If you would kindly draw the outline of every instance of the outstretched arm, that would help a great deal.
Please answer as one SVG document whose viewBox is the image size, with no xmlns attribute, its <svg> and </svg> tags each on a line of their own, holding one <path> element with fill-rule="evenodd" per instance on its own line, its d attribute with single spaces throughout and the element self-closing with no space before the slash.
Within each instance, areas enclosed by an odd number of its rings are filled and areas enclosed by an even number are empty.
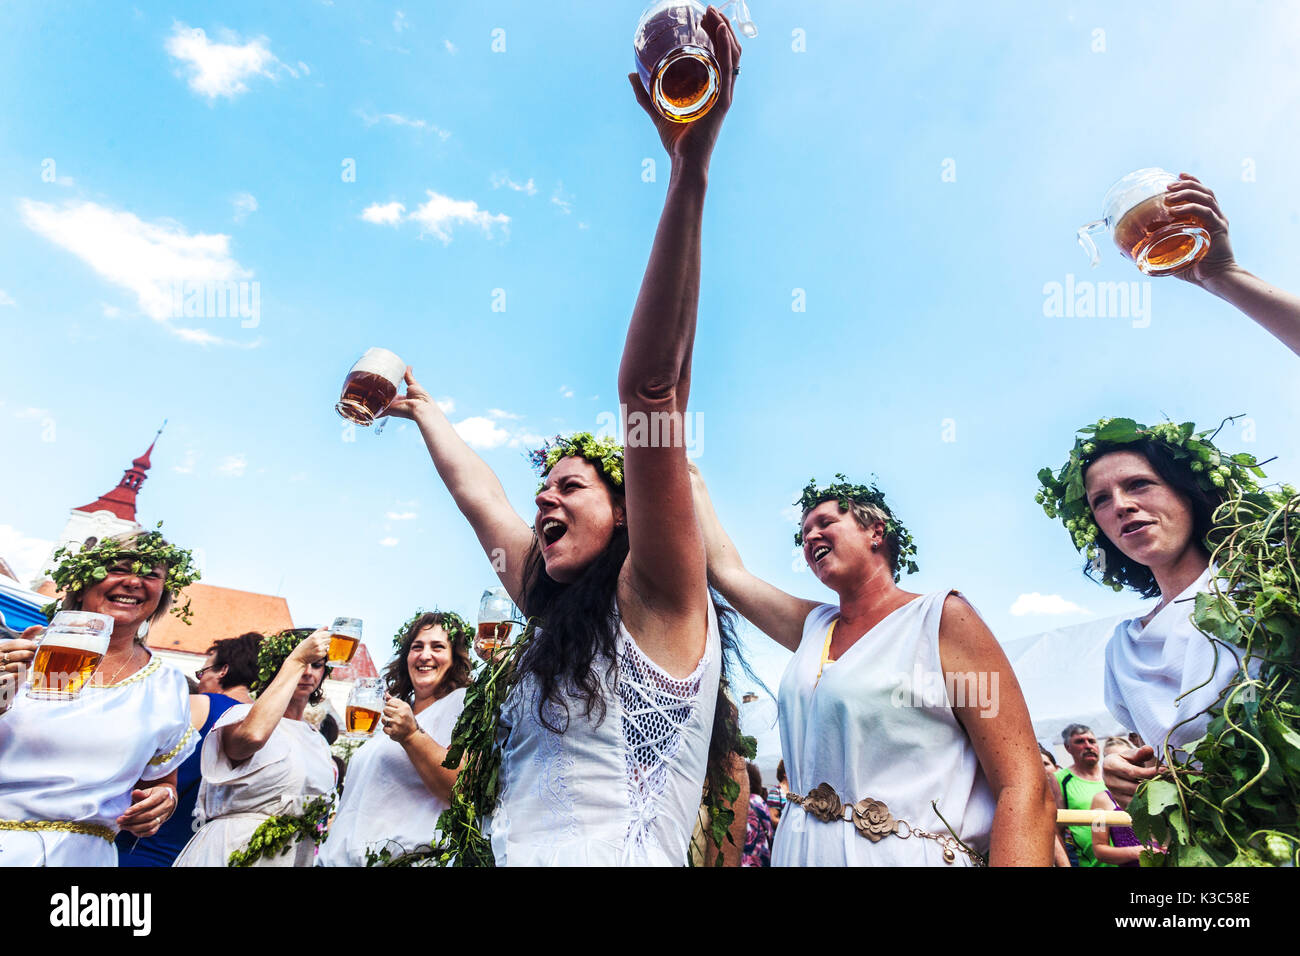
<svg viewBox="0 0 1300 956">
<path fill-rule="evenodd" d="M 708 114 L 691 124 L 676 124 L 658 115 L 636 75 L 630 76 L 638 101 L 653 120 L 673 163 L 665 204 L 625 344 L 618 380 L 620 401 L 626 412 L 625 487 L 630 552 L 619 591 L 620 608 L 644 653 L 675 676 L 691 673 L 704 650 L 708 598 L 703 543 L 694 517 L 684 443 L 686 405 L 700 281 L 700 252 L 703 210 L 711 154 L 732 96 L 740 47 L 724 17 L 711 7 L 702 23 L 713 39 L 722 74 L 720 97 Z"/>
<path fill-rule="evenodd" d="M 790 651 L 797 650 L 808 615 L 818 606 L 817 602 L 796 598 L 754 575 L 746 569 L 733 543 L 721 525 L 713 506 L 704 480 L 696 467 L 691 464 L 690 469 L 695 512 L 705 544 L 710 583 L 755 627 Z"/>
<path fill-rule="evenodd" d="M 1212 245 L 1205 257 L 1193 266 L 1179 273 L 1178 277 L 1197 285 L 1233 305 L 1272 334 L 1295 353 L 1300 356 L 1300 298 L 1260 279 L 1236 263 L 1228 237 L 1228 223 L 1212 190 L 1187 173 L 1181 173 L 1179 181 L 1170 184 L 1168 204 L 1172 210 L 1194 213 L 1209 224 Z"/>
<path fill-rule="evenodd" d="M 464 441 L 427 391 L 414 378 L 412 369 L 408 367 L 405 374 L 406 392 L 387 407 L 387 414 L 413 420 L 418 427 L 438 473 L 459 509 L 469 522 L 503 585 L 516 605 L 522 606 L 522 579 L 524 562 L 534 543 L 532 530 L 513 509 L 499 480 L 491 469 Z"/>
</svg>

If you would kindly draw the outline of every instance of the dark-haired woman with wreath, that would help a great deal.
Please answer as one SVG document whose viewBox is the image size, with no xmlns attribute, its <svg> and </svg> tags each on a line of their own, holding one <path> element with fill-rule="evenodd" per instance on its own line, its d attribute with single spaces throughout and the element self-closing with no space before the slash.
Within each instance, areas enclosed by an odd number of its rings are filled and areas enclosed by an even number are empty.
<svg viewBox="0 0 1300 956">
<path fill-rule="evenodd" d="M 724 652 L 717 616 L 707 585 L 703 545 L 693 516 L 684 441 L 631 441 L 624 450 L 586 434 L 555 442 L 539 454 L 543 479 L 531 528 L 516 515 L 494 473 L 466 445 L 408 369 L 406 395 L 390 404 L 390 413 L 416 421 L 440 476 L 471 525 L 511 598 L 530 621 L 517 657 L 485 669 L 483 693 L 513 670 L 496 743 L 473 747 L 457 785 L 472 805 L 453 804 L 459 823 L 449 836 L 457 862 L 520 865 L 684 865 L 708 770 L 715 794 L 727 782 L 728 728 L 714 728 Z M 702 221 L 711 154 L 732 98 L 741 49 L 724 17 L 711 8 L 704 19 L 722 67 L 720 96 L 708 115 L 687 125 L 659 117 L 634 74 L 628 78 L 673 161 L 666 202 L 627 336 L 618 379 L 620 401 L 630 421 L 670 421 L 679 439 L 687 407 L 699 288 Z M 467 704 L 461 732 L 494 735 L 493 714 L 480 714 Z M 476 835 L 483 812 L 491 812 L 491 855 Z"/>
<path fill-rule="evenodd" d="M 1210 591 L 1215 575 L 1210 559 L 1215 509 L 1232 495 L 1258 490 L 1255 478 L 1263 475 L 1251 455 L 1222 455 L 1207 431 L 1196 433 L 1193 423 L 1146 425 L 1118 417 L 1081 428 L 1067 462 L 1055 473 L 1045 467 L 1038 475 L 1043 487 L 1036 497 L 1050 518 L 1059 518 L 1087 559 L 1084 572 L 1118 591 L 1126 588 L 1159 602 L 1146 613 L 1118 624 L 1106 648 L 1105 704 L 1122 727 L 1135 728 L 1147 745 L 1129 754 L 1113 753 L 1106 757 L 1107 784 L 1124 796 L 1131 796 L 1139 782 L 1158 775 L 1158 764 L 1185 757 L 1184 747 L 1204 735 L 1210 719 L 1207 712 L 1241 669 L 1239 656 L 1202 634 L 1191 620 L 1196 595 Z"/>
<path fill-rule="evenodd" d="M 914 542 L 876 487 L 850 484 L 844 477 L 824 488 L 811 481 L 801 498 L 802 520 L 796 540 L 816 578 L 836 593 L 837 604 L 795 598 L 748 572 L 720 523 L 701 477 L 694 471 L 695 508 L 707 543 L 709 580 L 748 621 L 794 654 L 782 678 L 778 697 L 781 744 L 791 792 L 773 846 L 772 866 L 980 865 L 1051 865 L 1054 815 L 1024 699 L 1004 653 L 971 605 L 954 590 L 942 590 L 923 595 L 902 590 L 897 583 L 903 570 L 916 571 Z"/>
<path fill-rule="evenodd" d="M 180 672 L 163 664 L 144 644 L 150 623 L 162 619 L 184 587 L 199 577 L 189 552 L 169 544 L 157 531 L 122 534 L 73 553 L 60 549 L 53 579 L 63 596 L 47 613 L 65 609 L 106 614 L 113 619 L 113 633 L 98 670 L 76 699 L 34 700 L 21 691 L 43 628 L 27 628 L 19 639 L 0 640 L 0 866 L 116 866 L 114 839 L 119 830 L 137 837 L 151 837 L 176 809 L 176 772 L 198 743 L 190 718 L 188 688 Z M 188 604 L 174 608 L 184 618 Z"/>
<path fill-rule="evenodd" d="M 454 726 L 462 711 L 472 666 L 468 650 L 474 631 L 454 612 L 420 612 L 402 628 L 394 642 L 397 654 L 384 672 L 389 694 L 382 717 L 382 734 L 376 734 L 356 751 L 349 760 L 347 786 L 317 861 L 321 866 L 365 866 L 370 858 L 386 854 L 389 861 L 422 847 L 435 833 L 439 815 L 446 809 L 459 770 L 443 767 Z"/>
<path fill-rule="evenodd" d="M 280 867 L 314 865 L 315 841 L 306 838 L 316 821 L 294 821 L 333 793 L 336 772 L 326 739 L 303 719 L 307 705 L 321 702 L 331 633 L 324 627 L 315 631 L 291 630 L 264 638 L 259 648 L 255 701 L 228 708 L 204 740 L 201 766 L 203 778 L 195 811 L 200 827 L 172 865 L 178 867 L 246 865 Z M 250 851 L 262 847 L 271 829 L 293 835 L 246 857 Z"/>
</svg>

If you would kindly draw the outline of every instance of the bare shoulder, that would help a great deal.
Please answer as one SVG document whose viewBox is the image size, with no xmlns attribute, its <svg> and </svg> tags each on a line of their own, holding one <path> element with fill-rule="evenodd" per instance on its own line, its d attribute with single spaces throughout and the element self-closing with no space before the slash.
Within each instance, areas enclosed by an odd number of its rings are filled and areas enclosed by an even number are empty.
<svg viewBox="0 0 1300 956">
<path fill-rule="evenodd" d="M 981 643 L 985 638 L 992 639 L 991 633 L 976 610 L 960 592 L 952 591 L 945 597 L 940 625 L 940 638 L 948 641 Z"/>
</svg>

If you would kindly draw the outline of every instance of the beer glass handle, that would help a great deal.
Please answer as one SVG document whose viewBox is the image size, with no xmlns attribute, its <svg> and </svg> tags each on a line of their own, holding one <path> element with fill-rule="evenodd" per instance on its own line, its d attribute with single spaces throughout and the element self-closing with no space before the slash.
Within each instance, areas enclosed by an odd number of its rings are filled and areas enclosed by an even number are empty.
<svg viewBox="0 0 1300 956">
<path fill-rule="evenodd" d="M 719 7 L 719 12 L 731 19 L 741 34 L 747 38 L 753 38 L 757 36 L 757 29 L 752 19 L 746 0 L 730 0 Z M 734 15 L 728 11 L 733 10 Z"/>
<path fill-rule="evenodd" d="M 1107 226 L 1107 222 L 1103 219 L 1086 224 L 1077 230 L 1078 242 L 1089 257 L 1091 266 L 1095 268 L 1099 262 L 1099 251 L 1092 237 L 1094 233 L 1104 230 Z"/>
</svg>

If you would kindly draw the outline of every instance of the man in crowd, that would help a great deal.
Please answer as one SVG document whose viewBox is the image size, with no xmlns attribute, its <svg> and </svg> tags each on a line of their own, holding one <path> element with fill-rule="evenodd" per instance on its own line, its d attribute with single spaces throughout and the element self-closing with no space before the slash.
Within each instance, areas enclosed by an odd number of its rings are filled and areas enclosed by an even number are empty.
<svg viewBox="0 0 1300 956">
<path fill-rule="evenodd" d="M 1101 750 L 1093 731 L 1082 724 L 1071 724 L 1062 731 L 1063 744 L 1073 761 L 1072 765 L 1057 771 L 1056 776 L 1060 789 L 1059 807 L 1075 810 L 1090 810 L 1094 795 L 1106 788 L 1102 778 Z M 1067 827 L 1073 839 L 1078 867 L 1093 867 L 1106 865 L 1098 862 L 1093 854 L 1091 831 L 1088 825 Z"/>
</svg>

